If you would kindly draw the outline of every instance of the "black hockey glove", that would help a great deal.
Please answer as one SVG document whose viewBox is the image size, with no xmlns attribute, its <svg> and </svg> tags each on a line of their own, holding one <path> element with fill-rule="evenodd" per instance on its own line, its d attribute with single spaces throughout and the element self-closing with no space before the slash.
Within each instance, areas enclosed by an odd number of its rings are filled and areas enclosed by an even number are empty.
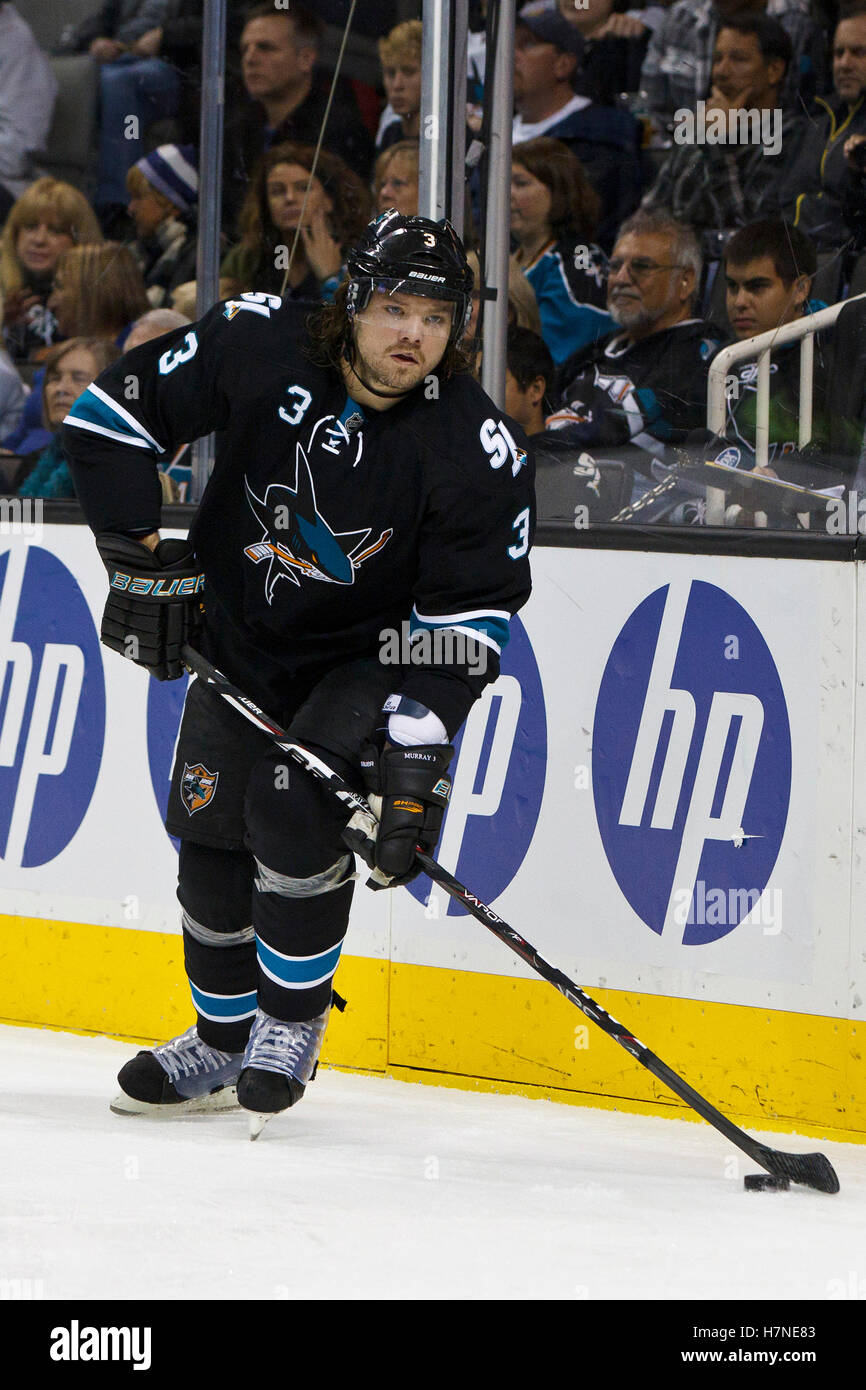
<svg viewBox="0 0 866 1390">
<path fill-rule="evenodd" d="M 361 765 L 366 788 L 372 794 L 371 803 L 379 815 L 378 830 L 373 833 L 355 817 L 344 832 L 343 839 L 375 871 L 368 883 L 371 888 L 395 887 L 408 883 L 421 871 L 415 860 L 416 846 L 429 854 L 435 849 L 451 790 L 451 778 L 446 774 L 455 749 L 450 745 L 397 746 L 386 743 L 381 752 L 374 744 L 366 744 L 362 750 Z"/>
<path fill-rule="evenodd" d="M 181 539 L 163 539 L 152 552 L 140 542 L 120 535 L 104 533 L 96 537 L 97 548 L 108 572 L 109 590 L 101 627 L 101 640 L 108 647 L 147 669 L 159 680 L 177 679 L 185 673 L 179 651 L 185 642 L 195 642 L 200 626 L 201 596 L 204 580 L 188 541 Z"/>
</svg>

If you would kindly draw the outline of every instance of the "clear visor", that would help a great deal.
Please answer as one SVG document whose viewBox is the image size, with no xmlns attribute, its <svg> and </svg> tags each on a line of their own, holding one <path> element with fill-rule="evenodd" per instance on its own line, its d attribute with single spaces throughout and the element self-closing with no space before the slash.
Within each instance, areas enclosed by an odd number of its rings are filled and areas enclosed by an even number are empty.
<svg viewBox="0 0 866 1390">
<path fill-rule="evenodd" d="M 392 323 L 398 332 L 403 330 L 429 337 L 449 337 L 456 316 L 460 311 L 455 293 L 444 287 L 440 288 L 431 282 L 396 279 L 376 279 L 373 283 L 372 292 L 363 310 L 356 315 L 356 322 L 375 324 Z"/>
</svg>

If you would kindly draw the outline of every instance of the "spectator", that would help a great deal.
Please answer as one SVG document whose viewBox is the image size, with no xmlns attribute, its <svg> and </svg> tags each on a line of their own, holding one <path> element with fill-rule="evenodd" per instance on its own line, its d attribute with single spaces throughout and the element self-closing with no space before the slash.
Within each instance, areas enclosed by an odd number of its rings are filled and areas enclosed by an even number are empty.
<svg viewBox="0 0 866 1390">
<path fill-rule="evenodd" d="M 200 103 L 204 0 L 167 0 L 161 21 L 136 41 L 135 50 L 139 55 L 159 59 L 173 68 L 179 75 L 181 83 L 177 107 L 173 117 L 177 125 L 178 143 L 197 143 L 200 135 Z M 241 90 L 239 51 L 240 38 L 247 13 L 258 0 L 228 0 L 226 15 L 225 103 L 228 109 Z"/>
<path fill-rule="evenodd" d="M 791 57 L 791 42 L 780 23 L 762 14 L 749 14 L 720 23 L 713 56 L 711 91 L 704 108 L 681 113 L 674 131 L 675 145 L 642 203 L 645 209 L 666 208 L 676 219 L 690 223 L 705 239 L 705 250 L 712 255 L 713 238 L 742 226 L 762 215 L 779 215 L 782 207 L 785 169 L 808 132 L 807 119 L 780 109 L 780 93 Z"/>
<path fill-rule="evenodd" d="M 390 145 L 407 139 L 418 140 L 420 134 L 422 32 L 422 21 L 409 20 L 395 26 L 378 44 L 386 102 L 380 121 L 376 137 L 376 150 L 378 154 Z"/>
<path fill-rule="evenodd" d="M 641 83 L 641 71 L 651 33 L 639 16 L 616 13 L 616 0 L 583 0 L 579 7 L 571 0 L 557 0 L 557 7 L 561 15 L 578 30 L 584 42 L 580 68 L 574 83 L 576 91 L 606 105 L 613 105 L 620 94 L 639 90 Z"/>
<path fill-rule="evenodd" d="M 811 16 L 809 0 L 676 0 L 651 36 L 641 75 L 641 89 L 646 92 L 650 114 L 663 126 L 671 124 L 677 111 L 692 108 L 708 95 L 717 31 L 723 21 L 744 13 L 763 13 L 781 23 L 791 40 L 793 53 L 783 93 L 785 105 L 802 108 L 818 92 L 823 91 L 826 80 L 826 39 L 820 26 Z"/>
<path fill-rule="evenodd" d="M 789 169 L 783 191 L 786 213 L 802 231 L 811 237 L 819 249 L 838 249 L 853 240 L 858 250 L 865 244 L 864 225 L 866 218 L 866 184 L 864 180 L 863 146 L 866 130 L 866 7 L 862 2 L 845 8 L 834 32 L 832 58 L 833 94 L 816 102 L 823 114 L 815 121 Z"/>
<path fill-rule="evenodd" d="M 592 102 L 588 96 L 579 95 L 572 89 L 584 44 L 578 30 L 540 0 L 519 11 L 515 32 L 514 80 L 515 115 L 512 134 L 513 145 L 544 135 L 563 141 L 581 161 L 591 183 L 602 198 L 598 242 L 608 250 L 624 217 L 634 209 L 640 197 L 639 127 L 630 113 Z"/>
<path fill-rule="evenodd" d="M 233 228 L 258 161 L 269 146 L 288 142 L 317 145 L 331 84 L 318 79 L 314 70 L 323 32 L 322 22 L 313 14 L 292 3 L 291 9 L 275 9 L 271 3 L 253 7 L 241 34 L 241 68 L 245 95 L 226 125 L 224 168 L 224 225 Z M 365 180 L 371 175 L 373 143 L 354 100 L 338 91 L 331 105 L 325 133 L 325 149 L 341 157 L 349 168 Z"/>
<path fill-rule="evenodd" d="M 402 140 L 385 148 L 376 160 L 373 183 L 374 206 L 377 211 L 382 212 L 395 207 L 402 215 L 418 215 L 419 171 L 419 145 L 417 140 Z"/>
<path fill-rule="evenodd" d="M 568 441 L 594 451 L 612 446 L 621 458 L 624 446 L 637 446 L 629 452 L 639 470 L 647 472 L 654 453 L 685 439 L 689 432 L 705 424 L 708 362 L 719 345 L 720 335 L 694 315 L 694 304 L 701 278 L 702 256 L 693 230 L 664 213 L 639 210 L 621 228 L 608 269 L 608 309 L 618 328 L 600 342 L 575 354 L 559 369 L 558 406 L 547 427 L 562 429 Z"/>
<path fill-rule="evenodd" d="M 14 204 L 0 236 L 0 298 L 3 302 L 3 338 L 13 361 L 39 361 L 59 336 L 56 320 L 48 307 L 57 263 L 62 253 L 74 246 L 101 242 L 102 236 L 96 216 L 83 194 L 68 184 L 46 176 L 32 184 Z"/>
<path fill-rule="evenodd" d="M 799 229 L 777 219 L 749 225 L 732 237 L 725 249 L 727 313 L 736 338 L 742 341 L 782 326 L 827 306 L 809 297 L 818 259 L 814 245 Z M 769 466 L 765 475 L 777 477 L 780 461 L 797 462 L 800 391 L 800 343 L 780 345 L 773 350 L 769 423 Z M 833 466 L 838 469 L 840 448 L 847 456 L 847 472 L 855 472 L 865 423 L 862 419 L 835 423 L 833 430 L 827 405 L 828 369 L 828 339 L 832 340 L 832 332 L 816 334 L 814 347 L 812 437 L 808 454 L 820 463 L 833 446 Z M 731 371 L 737 378 L 737 390 L 728 398 L 725 438 L 751 455 L 755 449 L 757 385 L 753 359 L 734 364 Z"/>
<path fill-rule="evenodd" d="M 508 333 L 504 407 L 506 414 L 520 425 L 528 437 L 541 435 L 545 428 L 545 417 L 548 412 L 548 398 L 556 380 L 556 368 L 549 350 L 543 338 L 529 329 L 513 326 Z"/>
<path fill-rule="evenodd" d="M 31 30 L 12 4 L 0 2 L 0 187 L 13 199 L 21 195 L 32 180 L 32 156 L 44 148 L 50 128 L 57 88 L 56 80 L 47 57 L 39 48 Z"/>
<path fill-rule="evenodd" d="M 198 194 L 198 179 L 195 150 L 189 146 L 163 145 L 139 160 L 127 174 L 128 209 L 138 235 L 130 247 L 143 275 L 149 301 L 156 308 L 169 305 L 174 288 L 196 276 L 197 241 L 193 220 Z"/>
<path fill-rule="evenodd" d="M 564 521 L 574 528 L 584 510 L 587 523 L 609 518 L 622 503 L 621 493 L 624 471 L 620 465 L 601 467 L 587 454 L 569 442 L 561 431 L 546 429 L 546 417 L 551 409 L 550 399 L 556 381 L 556 367 L 544 340 L 531 330 L 514 326 L 508 331 L 505 395 L 505 412 L 521 426 L 532 444 L 536 470 L 536 500 L 538 521 Z"/>
<path fill-rule="evenodd" d="M 172 293 L 170 308 L 192 321 L 201 316 L 198 309 L 197 288 L 197 282 L 194 280 L 178 286 Z M 231 286 L 227 286 L 225 293 L 221 284 L 218 291 L 218 298 L 225 298 L 230 296 Z"/>
<path fill-rule="evenodd" d="M 542 335 L 557 363 L 603 336 L 615 326 L 604 308 L 606 259 L 595 241 L 600 200 L 588 180 L 580 162 L 563 143 L 548 137 L 540 137 L 513 147 L 511 190 L 511 233 L 516 245 L 514 259 L 533 287 L 541 316 Z"/>
<path fill-rule="evenodd" d="M 78 246 L 63 253 L 57 267 L 53 292 L 49 302 L 61 333 L 67 337 L 102 337 L 113 341 L 121 348 L 132 323 L 150 308 L 143 279 L 130 249 L 117 243 L 106 242 L 100 245 Z"/>
<path fill-rule="evenodd" d="M 102 338 L 122 348 L 132 323 L 150 308 L 140 271 L 129 248 L 117 243 L 106 242 L 73 247 L 63 253 L 58 262 L 52 292 L 48 304 L 63 338 Z M 47 443 L 41 421 L 43 404 L 42 395 L 45 373 L 44 368 L 36 372 L 18 427 L 3 443 L 6 448 L 23 453 Z"/>
<path fill-rule="evenodd" d="M 174 116 L 180 99 L 181 76 L 173 66 L 155 55 L 159 48 L 153 39 L 165 16 L 168 0 L 107 0 L 100 10 L 63 36 L 62 50 L 89 54 L 99 65 L 100 118 L 99 161 L 95 202 L 105 230 L 111 235 L 117 228 L 126 204 L 126 173 L 144 152 L 145 129 L 159 119 Z"/>
<path fill-rule="evenodd" d="M 315 300 L 332 297 L 342 276 L 344 252 L 360 236 L 370 217 L 370 196 L 363 182 L 335 155 L 321 149 L 315 174 L 311 174 L 315 150 L 295 142 L 272 146 L 260 164 L 245 201 L 240 218 L 241 240 L 224 258 L 220 271 L 232 294 L 250 290 L 282 294 L 286 268 L 290 269 L 286 288 L 289 297 Z"/>
<path fill-rule="evenodd" d="M 67 462 L 59 441 L 60 426 L 73 402 L 102 371 L 120 356 L 119 348 L 102 338 L 78 337 L 58 345 L 46 360 L 42 412 L 42 423 L 49 440 L 45 446 L 23 456 L 13 479 L 13 485 L 20 496 L 51 498 L 72 498 L 75 494 Z"/>
<path fill-rule="evenodd" d="M 827 520 L 828 498 L 842 494 L 856 475 L 861 454 L 866 406 L 866 355 L 863 348 L 863 325 L 858 303 L 844 309 L 833 328 L 813 335 L 811 438 L 800 448 L 800 342 L 773 344 L 769 381 L 768 464 L 755 466 L 758 384 L 754 355 L 730 366 L 735 388 L 726 392 L 726 424 L 721 438 L 703 429 L 687 440 L 680 461 L 716 464 L 711 483 L 725 492 L 725 525 L 755 526 L 757 512 L 763 512 L 760 525 L 797 529 L 801 514 L 811 511 Z M 776 330 L 826 306 L 809 296 L 818 259 L 813 243 L 796 228 L 780 220 L 764 220 L 737 231 L 725 248 L 727 311 L 736 338 L 744 342 Z M 776 481 L 795 485 L 791 488 L 776 486 Z"/>
<path fill-rule="evenodd" d="M 124 345 L 124 350 L 128 352 L 175 329 L 191 322 L 187 316 L 171 308 L 162 307 L 149 310 L 133 323 Z"/>
</svg>

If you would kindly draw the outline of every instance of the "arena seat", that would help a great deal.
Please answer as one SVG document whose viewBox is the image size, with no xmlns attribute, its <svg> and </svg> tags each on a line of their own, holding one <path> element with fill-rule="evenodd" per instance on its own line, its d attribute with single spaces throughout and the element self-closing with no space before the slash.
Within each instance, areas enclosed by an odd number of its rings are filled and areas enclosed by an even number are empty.
<svg viewBox="0 0 866 1390">
<path fill-rule="evenodd" d="M 58 83 L 58 92 L 51 126 L 44 150 L 35 157 L 38 175 L 48 174 L 68 182 L 91 197 L 97 150 L 97 65 L 86 54 L 51 57 L 51 64 Z"/>
<path fill-rule="evenodd" d="M 99 10 L 99 0 L 15 0 L 15 6 L 18 12 L 31 28 L 38 43 L 49 54 L 56 49 L 65 30 L 77 25 Z"/>
<path fill-rule="evenodd" d="M 556 440 L 536 449 L 536 485 L 537 515 L 539 523 L 564 521 L 573 526 L 578 525 L 577 507 L 585 508 L 585 519 L 591 524 L 608 520 L 629 503 L 633 482 L 634 469 L 626 459 L 629 449 L 620 450 L 620 457 L 604 458 L 579 446 L 561 447 Z M 594 478 L 591 470 L 579 462 L 588 454 L 595 465 L 598 476 Z"/>
</svg>

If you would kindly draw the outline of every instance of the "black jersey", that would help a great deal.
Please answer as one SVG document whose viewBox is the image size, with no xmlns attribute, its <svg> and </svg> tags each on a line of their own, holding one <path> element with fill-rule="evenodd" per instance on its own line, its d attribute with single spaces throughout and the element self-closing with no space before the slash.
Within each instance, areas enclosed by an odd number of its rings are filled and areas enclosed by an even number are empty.
<svg viewBox="0 0 866 1390">
<path fill-rule="evenodd" d="M 218 431 L 215 467 L 189 533 L 205 576 L 206 649 L 219 666 L 275 713 L 291 686 L 347 660 L 382 653 L 383 633 L 404 633 L 413 645 L 397 688 L 437 713 L 452 736 L 484 686 L 497 676 L 510 618 L 530 596 L 529 552 L 535 521 L 532 457 L 525 437 L 469 375 L 428 379 L 386 411 L 365 410 L 349 398 L 340 375 L 312 363 L 304 351 L 308 308 L 259 293 L 216 305 L 202 320 L 135 349 L 104 372 L 74 404 L 63 426 L 63 440 L 86 519 L 94 530 L 144 534 L 160 525 L 158 466 L 185 442 Z M 448 629 L 485 646 L 486 670 L 440 644 L 416 640 L 418 635 Z"/>
<path fill-rule="evenodd" d="M 558 377 L 559 409 L 545 421 L 547 429 L 562 429 L 565 437 L 588 448 L 630 443 L 651 450 L 660 443 L 681 443 L 689 432 L 705 424 L 709 362 L 721 342 L 721 336 L 711 325 L 692 318 L 636 341 L 619 329 L 600 342 L 577 353 L 561 366 Z"/>
</svg>

